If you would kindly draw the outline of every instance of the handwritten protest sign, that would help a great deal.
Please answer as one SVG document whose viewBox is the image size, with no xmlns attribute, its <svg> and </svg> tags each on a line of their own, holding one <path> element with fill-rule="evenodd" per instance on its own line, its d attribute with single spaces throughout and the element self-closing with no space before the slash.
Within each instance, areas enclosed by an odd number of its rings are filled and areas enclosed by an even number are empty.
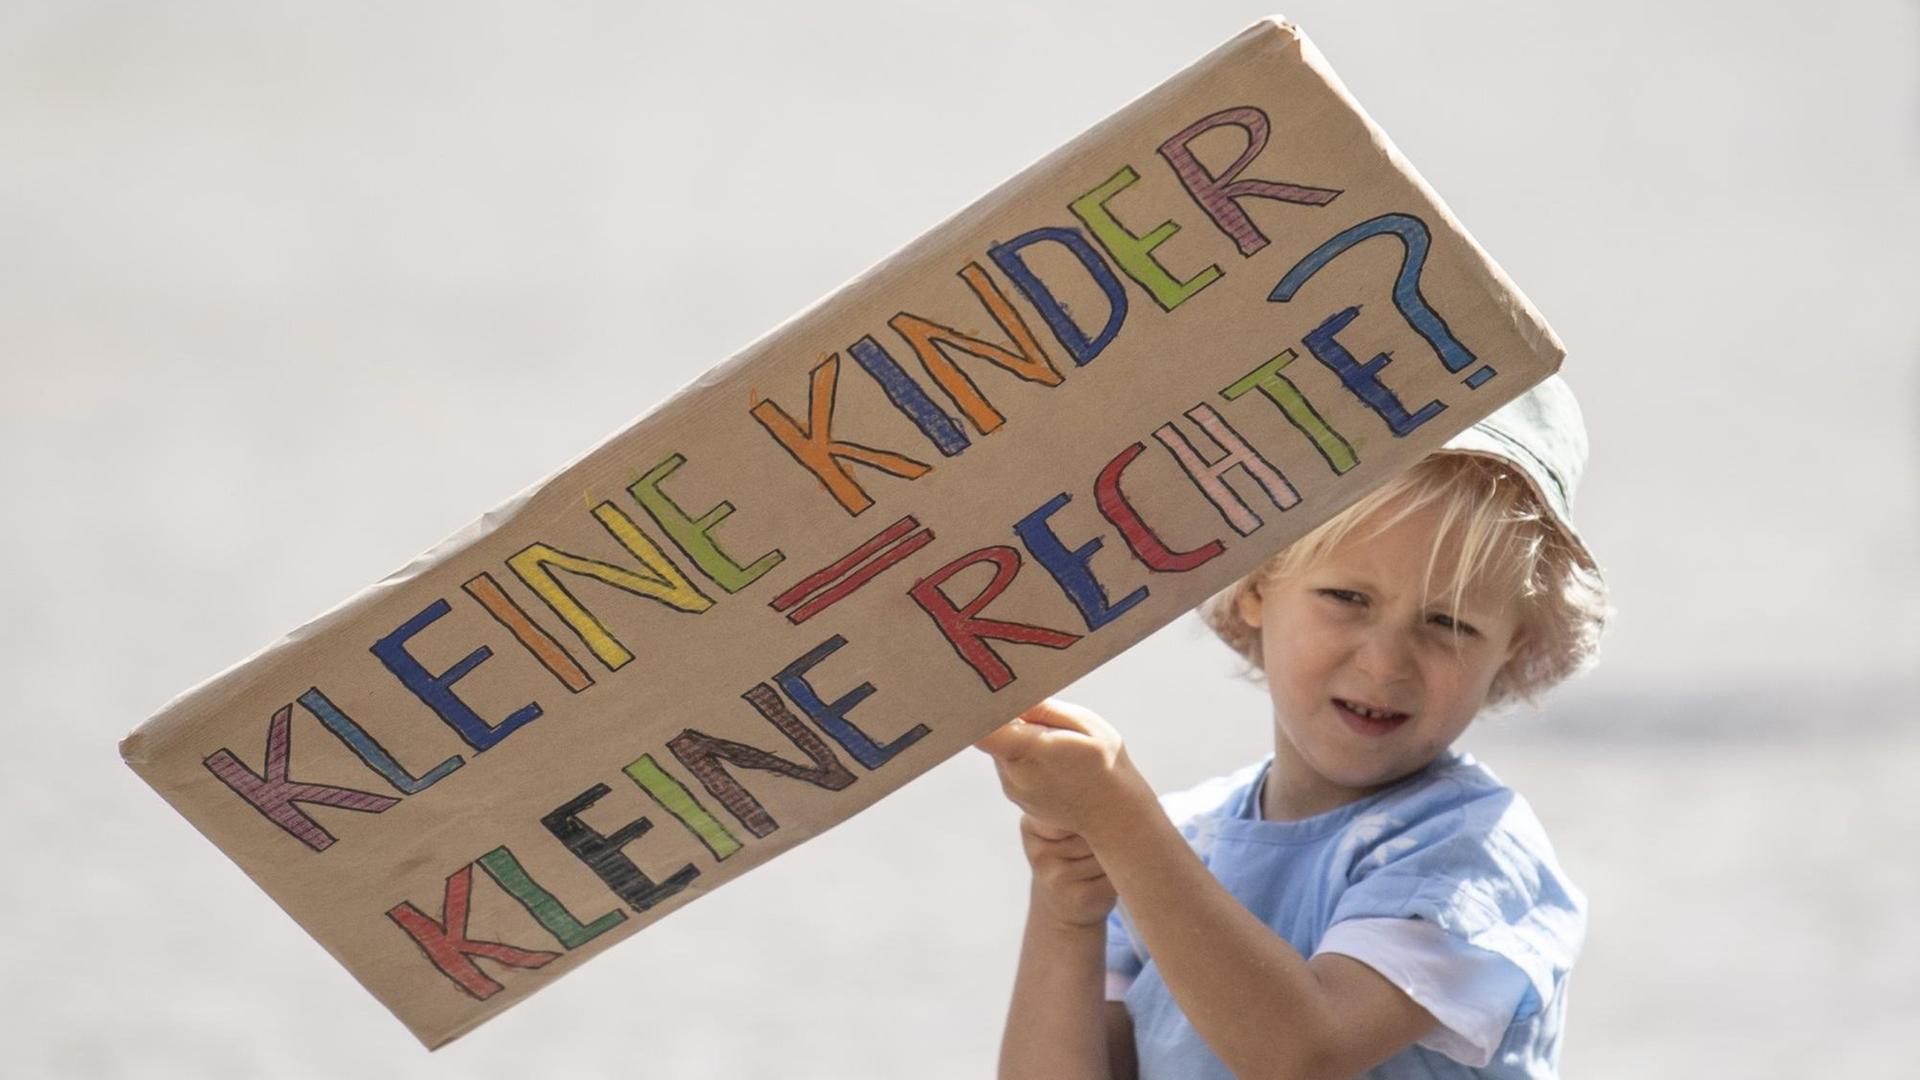
<svg viewBox="0 0 1920 1080">
<path fill-rule="evenodd" d="M 1290 26 L 1263 22 L 1060 149 L 576 460 L 362 593 L 166 706 L 121 745 L 133 768 L 240 866 L 426 1043 L 439 1046 L 680 905 L 862 810 L 1027 706 L 1115 656 L 1558 366 L 1560 344 Z"/>
</svg>

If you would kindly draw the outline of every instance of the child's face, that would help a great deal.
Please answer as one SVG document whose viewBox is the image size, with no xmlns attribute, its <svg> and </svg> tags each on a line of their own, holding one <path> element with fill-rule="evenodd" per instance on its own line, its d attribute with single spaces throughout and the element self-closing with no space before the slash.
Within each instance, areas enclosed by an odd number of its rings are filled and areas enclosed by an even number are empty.
<svg viewBox="0 0 1920 1080">
<path fill-rule="evenodd" d="M 1469 587 L 1456 608 L 1449 594 L 1425 595 L 1426 569 L 1435 543 L 1440 510 L 1432 508 L 1411 515 L 1375 536 L 1365 521 L 1314 565 L 1289 577 L 1270 580 L 1240 602 L 1241 618 L 1262 629 L 1264 666 L 1275 711 L 1279 804 L 1300 813 L 1320 812 L 1353 800 L 1426 766 L 1462 733 L 1484 704 L 1491 681 L 1516 650 L 1519 613 L 1515 588 Z M 1435 568 L 1450 568 L 1454 551 L 1442 548 Z"/>
</svg>

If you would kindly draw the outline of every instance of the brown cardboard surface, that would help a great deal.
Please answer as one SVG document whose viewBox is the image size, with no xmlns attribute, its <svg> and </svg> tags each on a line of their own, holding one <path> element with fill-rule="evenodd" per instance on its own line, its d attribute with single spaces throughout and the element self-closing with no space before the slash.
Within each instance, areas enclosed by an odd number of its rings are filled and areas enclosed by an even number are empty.
<svg viewBox="0 0 1920 1080">
<path fill-rule="evenodd" d="M 450 1040 L 664 914 L 862 810 L 1026 707 L 1123 651 L 1557 367 L 1563 352 L 1551 331 L 1360 110 L 1297 29 L 1263 21 L 1085 133 L 692 384 L 657 409 L 380 582 L 169 704 L 121 744 L 128 764 L 239 865 L 430 1047 Z"/>
</svg>

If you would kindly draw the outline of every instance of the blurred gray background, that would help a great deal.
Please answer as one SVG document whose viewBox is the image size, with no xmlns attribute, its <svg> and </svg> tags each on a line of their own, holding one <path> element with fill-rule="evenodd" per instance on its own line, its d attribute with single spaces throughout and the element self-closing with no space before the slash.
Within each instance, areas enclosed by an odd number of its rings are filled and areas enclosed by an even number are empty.
<svg viewBox="0 0 1920 1080">
<path fill-rule="evenodd" d="M 638 936 L 443 1052 L 429 1056 L 305 934 L 118 762 L 113 743 L 167 699 L 326 609 L 625 424 L 677 387 L 1266 12 L 1246 3 L 377 4 L 4 2 L 0 4 L 0 461 L 5 473 L 5 753 L 0 755 L 0 1073 L 24 1076 L 585 1076 L 980 1077 L 991 1071 L 1023 913 L 1026 868 L 987 760 L 962 754 L 858 818 Z M 1597 447 L 1578 513 L 1609 573 L 1619 614 L 1601 666 L 1529 715 L 1484 721 L 1467 742 L 1534 802 L 1594 907 L 1563 1060 L 1569 1077 L 1910 1075 L 1920 997 L 1920 673 L 1920 12 L 1912 2 L 1546 3 L 1306 2 L 1290 8 L 1361 100 L 1566 339 Z M 1264 696 L 1187 617 L 1069 691 L 1118 723 L 1156 786 L 1180 786 L 1254 758 L 1271 737 Z"/>
</svg>

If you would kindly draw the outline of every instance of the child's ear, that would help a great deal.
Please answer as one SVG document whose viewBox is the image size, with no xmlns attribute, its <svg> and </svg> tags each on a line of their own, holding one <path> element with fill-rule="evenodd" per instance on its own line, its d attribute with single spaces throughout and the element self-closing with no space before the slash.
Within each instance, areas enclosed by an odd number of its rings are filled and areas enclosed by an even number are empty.
<svg viewBox="0 0 1920 1080">
<path fill-rule="evenodd" d="M 1242 590 L 1236 598 L 1237 614 L 1246 625 L 1256 628 L 1260 627 L 1263 613 L 1263 604 L 1258 582 Z"/>
</svg>

